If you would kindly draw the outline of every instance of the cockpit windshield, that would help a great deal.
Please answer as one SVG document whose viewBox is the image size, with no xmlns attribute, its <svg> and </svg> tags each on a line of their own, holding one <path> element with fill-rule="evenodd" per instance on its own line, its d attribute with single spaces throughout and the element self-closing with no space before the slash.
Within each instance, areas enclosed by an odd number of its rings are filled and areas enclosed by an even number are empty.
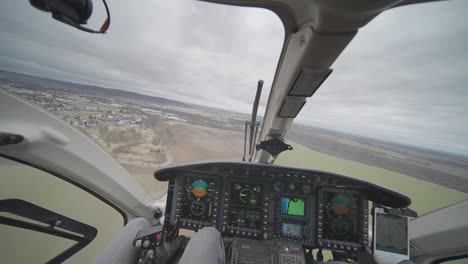
<svg viewBox="0 0 468 264">
<path fill-rule="evenodd" d="M 111 1 L 110 6 L 112 13 L 112 23 L 107 35 L 87 34 L 53 20 L 46 14 L 33 9 L 27 1 L 9 1 L 1 4 L 0 17 L 0 83 L 1 87 L 34 103 L 54 114 L 87 135 L 108 152 L 156 199 L 161 198 L 168 187 L 156 181 L 153 175 L 155 169 L 175 163 L 209 159 L 227 159 L 240 160 L 242 156 L 244 122 L 248 117 L 257 82 L 260 77 L 265 81 L 265 87 L 271 86 L 284 37 L 283 27 L 278 17 L 270 11 L 256 8 L 245 8 L 211 4 L 197 1 L 144 1 L 129 5 L 127 1 Z M 100 5 L 96 5 L 90 27 L 103 20 Z M 259 113 L 263 113 L 269 88 L 265 88 Z"/>
</svg>

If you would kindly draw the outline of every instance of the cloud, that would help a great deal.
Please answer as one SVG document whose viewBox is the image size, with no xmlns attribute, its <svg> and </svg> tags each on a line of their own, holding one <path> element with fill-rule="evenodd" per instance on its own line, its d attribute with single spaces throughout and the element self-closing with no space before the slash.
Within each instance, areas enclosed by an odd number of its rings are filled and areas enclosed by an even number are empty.
<svg viewBox="0 0 468 264">
<path fill-rule="evenodd" d="M 264 111 L 282 45 L 284 34 L 280 20 L 270 11 L 258 9 L 226 6 L 188 0 L 160 1 L 141 0 L 131 5 L 127 1 L 113 0 L 110 4 L 112 21 L 108 35 L 87 34 L 55 21 L 47 14 L 31 8 L 27 1 L 3 1 L 0 6 L 0 68 L 26 73 L 107 87 L 127 90 L 246 113 L 250 112 L 258 78 L 266 80 L 259 113 Z M 385 12 L 361 30 L 333 66 L 334 72 L 316 94 L 310 99 L 296 121 L 353 133 L 461 153 L 468 154 L 468 143 L 464 136 L 468 133 L 467 110 L 468 94 L 466 90 L 468 62 L 468 37 L 467 30 L 468 18 L 464 13 L 468 6 L 463 0 L 402 7 Z M 102 6 L 95 2 L 95 12 L 89 26 L 98 27 L 104 19 Z"/>
</svg>

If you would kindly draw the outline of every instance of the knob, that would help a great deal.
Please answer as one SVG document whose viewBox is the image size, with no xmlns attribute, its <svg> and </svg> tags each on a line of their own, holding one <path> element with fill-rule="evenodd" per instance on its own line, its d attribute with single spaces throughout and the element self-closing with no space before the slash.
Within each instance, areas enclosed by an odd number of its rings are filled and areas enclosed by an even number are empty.
<svg viewBox="0 0 468 264">
<path fill-rule="evenodd" d="M 148 248 L 150 245 L 150 241 L 149 240 L 145 240 L 142 245 L 143 245 L 143 248 Z"/>
<path fill-rule="evenodd" d="M 283 182 L 279 181 L 275 183 L 273 187 L 276 192 L 281 192 L 283 191 L 285 186 Z"/>
<path fill-rule="evenodd" d="M 302 193 L 306 195 L 310 194 L 312 191 L 312 189 L 310 185 L 308 184 L 304 184 L 301 188 Z"/>
<path fill-rule="evenodd" d="M 295 192 L 296 191 L 296 187 L 297 188 L 295 183 L 292 182 L 288 184 L 288 190 L 292 192 Z"/>
</svg>

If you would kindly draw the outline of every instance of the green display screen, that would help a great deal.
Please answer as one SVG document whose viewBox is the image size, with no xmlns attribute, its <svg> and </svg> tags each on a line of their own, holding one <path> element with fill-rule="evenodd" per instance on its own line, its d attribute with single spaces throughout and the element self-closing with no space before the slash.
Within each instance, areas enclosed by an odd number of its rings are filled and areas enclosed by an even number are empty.
<svg viewBox="0 0 468 264">
<path fill-rule="evenodd" d="M 281 209 L 281 213 L 284 214 L 295 216 L 304 216 L 304 213 L 305 203 L 303 199 L 287 197 L 282 197 L 281 200 L 281 205 L 282 205 Z"/>
</svg>

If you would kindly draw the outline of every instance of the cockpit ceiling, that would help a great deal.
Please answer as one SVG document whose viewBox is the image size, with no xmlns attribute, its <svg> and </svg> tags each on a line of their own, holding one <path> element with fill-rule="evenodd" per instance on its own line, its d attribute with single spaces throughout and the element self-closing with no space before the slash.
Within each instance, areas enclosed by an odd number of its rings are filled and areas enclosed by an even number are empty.
<svg viewBox="0 0 468 264">
<path fill-rule="evenodd" d="M 348 32 L 353 32 L 364 26 L 380 13 L 386 10 L 396 6 L 434 1 L 435 0 L 410 0 L 406 1 L 402 0 L 374 1 L 375 0 L 353 1 L 329 0 L 203 0 L 201 1 L 241 6 L 245 6 L 265 8 L 270 10 L 278 15 L 284 24 L 286 32 L 295 32 L 305 26 L 310 26 L 317 32 L 327 32 L 331 33 Z"/>
</svg>

